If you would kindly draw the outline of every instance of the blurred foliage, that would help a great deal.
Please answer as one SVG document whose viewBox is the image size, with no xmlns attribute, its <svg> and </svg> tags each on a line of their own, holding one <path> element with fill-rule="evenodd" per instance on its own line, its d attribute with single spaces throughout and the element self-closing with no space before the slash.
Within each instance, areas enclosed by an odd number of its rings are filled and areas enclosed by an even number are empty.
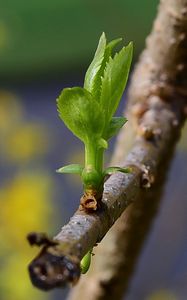
<svg viewBox="0 0 187 300">
<path fill-rule="evenodd" d="M 32 162 L 39 155 L 46 153 L 46 143 L 44 143 L 45 147 L 42 147 L 40 139 L 47 136 L 43 129 L 37 124 L 28 123 L 24 116 L 24 111 L 20 101 L 11 94 L 1 90 L 0 95 L 0 156 L 2 169 L 0 175 L 2 179 L 0 186 L 0 234 L 1 238 L 0 255 L 0 293 L 3 300 L 47 299 L 46 295 L 32 288 L 27 271 L 27 265 L 33 257 L 37 250 L 33 251 L 29 246 L 26 240 L 26 235 L 31 231 L 43 231 L 52 230 L 50 221 L 53 211 L 51 200 L 54 188 L 51 176 L 44 170 L 40 164 L 33 168 Z M 8 175 L 5 173 L 8 168 Z"/>
<path fill-rule="evenodd" d="M 7 132 L 8 132 L 14 129 L 15 124 L 17 124 L 22 119 L 23 111 L 20 101 L 11 93 L 7 91 L 3 90 L 0 90 L 0 128 L 1 138 L 5 137 Z"/>
<path fill-rule="evenodd" d="M 78 0 L 74 1 L 70 0 L 38 1 L 9 0 L 0 2 L 0 77 L 20 75 L 24 76 L 28 75 L 54 71 L 58 70 L 62 72 L 76 66 L 80 69 L 81 66 L 88 63 L 93 55 L 93 50 L 102 31 L 105 31 L 109 40 L 118 37 L 125 37 L 126 43 L 130 40 L 134 40 L 135 52 L 139 52 L 143 45 L 146 36 L 150 30 L 153 17 L 155 14 L 158 0 L 149 1 L 113 0 L 104 1 L 94 0 L 87 1 L 83 0 Z"/>
<path fill-rule="evenodd" d="M 1 225 L 0 228 L 1 243 L 0 256 L 1 265 L 0 274 L 0 292 L 4 300 L 44 299 L 44 295 L 33 288 L 29 280 L 27 270 L 27 266 L 30 261 L 37 252 L 38 248 L 35 252 L 27 244 L 25 237 L 31 231 L 45 231 L 49 226 L 49 217 L 51 214 L 52 208 L 49 201 L 51 190 L 51 180 L 45 174 L 39 173 L 30 174 L 29 172 L 27 173 L 16 174 L 14 178 L 8 182 L 0 190 L 1 207 L 0 214 Z"/>
<path fill-rule="evenodd" d="M 14 164 L 25 163 L 37 158 L 37 157 L 45 154 L 49 150 L 49 146 L 46 132 L 44 128 L 41 124 L 36 124 L 32 122 L 26 121 L 23 110 L 20 100 L 16 99 L 12 94 L 6 91 L 0 91 L 0 132 L 1 136 L 0 143 L 1 148 L 0 153 L 4 160 L 7 160 L 7 164 Z"/>
</svg>

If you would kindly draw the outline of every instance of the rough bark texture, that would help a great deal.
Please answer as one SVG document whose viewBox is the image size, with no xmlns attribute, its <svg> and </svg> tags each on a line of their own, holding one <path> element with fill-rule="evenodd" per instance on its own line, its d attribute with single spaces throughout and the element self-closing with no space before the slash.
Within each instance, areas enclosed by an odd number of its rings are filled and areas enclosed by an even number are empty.
<svg viewBox="0 0 187 300">
<path fill-rule="evenodd" d="M 147 40 L 146 47 L 134 72 L 130 89 L 127 110 L 125 114 L 128 118 L 128 124 L 120 133 L 113 158 L 112 164 L 123 162 L 126 154 L 131 151 L 125 161 L 145 171 L 140 179 L 144 187 L 148 187 L 146 191 L 140 188 L 138 195 L 118 220 L 97 248 L 91 270 L 81 278 L 80 282 L 71 292 L 69 299 L 73 300 L 84 299 L 94 300 L 103 299 L 121 299 L 126 290 L 143 242 L 148 231 L 153 217 L 157 210 L 168 166 L 186 113 L 187 97 L 187 1 L 181 0 L 165 0 L 160 3 L 158 14 L 152 32 Z"/>
</svg>

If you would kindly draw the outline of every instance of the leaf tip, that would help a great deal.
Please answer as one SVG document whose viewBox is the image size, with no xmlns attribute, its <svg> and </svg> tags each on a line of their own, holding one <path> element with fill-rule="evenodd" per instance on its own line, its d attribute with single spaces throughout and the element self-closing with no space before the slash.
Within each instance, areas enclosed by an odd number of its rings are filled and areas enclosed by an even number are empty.
<svg viewBox="0 0 187 300">
<path fill-rule="evenodd" d="M 59 168 L 54 171 L 57 173 L 65 173 L 63 171 L 63 167 Z"/>
<path fill-rule="evenodd" d="M 132 41 L 130 42 L 129 43 L 126 47 L 127 48 L 130 50 L 132 56 L 134 47 L 133 41 Z"/>
<path fill-rule="evenodd" d="M 107 40 L 106 39 L 106 35 L 104 31 L 103 31 L 100 38 Z"/>
</svg>

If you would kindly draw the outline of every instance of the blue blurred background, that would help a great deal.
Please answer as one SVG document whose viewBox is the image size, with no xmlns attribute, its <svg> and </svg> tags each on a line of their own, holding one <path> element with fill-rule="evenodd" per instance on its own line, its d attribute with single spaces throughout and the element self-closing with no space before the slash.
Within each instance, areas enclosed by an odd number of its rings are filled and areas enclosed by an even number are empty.
<svg viewBox="0 0 187 300">
<path fill-rule="evenodd" d="M 55 170 L 67 163 L 83 163 L 83 146 L 65 127 L 58 117 L 56 110 L 56 99 L 63 87 L 82 85 L 86 69 L 92 59 L 100 34 L 105 31 L 109 40 L 119 37 L 124 37 L 126 43 L 132 39 L 135 47 L 134 62 L 144 46 L 145 38 L 150 31 L 156 11 L 158 1 L 119 0 L 97 1 L 71 0 L 37 1 L 8 0 L 0 2 L 0 189 L 0 299 L 7 300 L 40 300 L 44 299 L 55 300 L 65 299 L 66 292 L 60 290 L 47 293 L 41 292 L 32 287 L 28 277 L 26 266 L 38 250 L 29 248 L 24 237 L 30 231 L 46 231 L 53 236 L 73 213 L 78 205 L 81 186 L 79 179 L 75 176 L 55 174 Z M 186 185 L 187 171 L 185 167 L 187 160 L 187 134 L 185 129 L 172 166 L 159 214 L 154 223 L 141 255 L 134 278 L 132 280 L 127 300 L 158 300 L 187 299 L 187 198 Z M 106 162 L 111 157 L 112 144 L 106 156 Z M 124 107 L 124 97 L 120 107 L 121 112 Z"/>
</svg>

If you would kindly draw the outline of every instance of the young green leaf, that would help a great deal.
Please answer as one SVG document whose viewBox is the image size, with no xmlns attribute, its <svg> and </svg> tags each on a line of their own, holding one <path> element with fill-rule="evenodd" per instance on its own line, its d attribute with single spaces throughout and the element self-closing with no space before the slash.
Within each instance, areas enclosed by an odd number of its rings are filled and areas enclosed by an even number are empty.
<svg viewBox="0 0 187 300">
<path fill-rule="evenodd" d="M 85 77 L 84 88 L 91 92 L 94 97 L 96 101 L 99 101 L 101 93 L 102 76 L 103 76 L 106 65 L 109 60 L 110 55 L 111 56 L 113 48 L 122 40 L 121 38 L 113 40 L 107 46 L 106 42 L 106 38 L 104 32 L 101 36 L 94 58 L 87 71 Z"/>
<path fill-rule="evenodd" d="M 80 139 L 86 144 L 92 140 L 97 140 L 101 135 L 103 131 L 104 123 L 104 117 L 99 105 L 93 98 L 91 94 L 86 90 L 82 88 L 78 87 L 72 88 L 67 88 L 63 90 L 57 101 L 57 105 L 60 118 L 64 121 L 65 125 Z"/>
<path fill-rule="evenodd" d="M 93 94 L 96 92 L 96 88 L 98 88 L 100 84 L 101 79 L 99 73 L 104 57 L 106 45 L 106 40 L 105 33 L 103 33 L 100 38 L 96 52 L 94 58 L 89 67 L 86 73 L 85 77 L 84 88 L 86 89 Z"/>
<path fill-rule="evenodd" d="M 98 144 L 98 148 L 102 148 L 107 149 L 108 148 L 108 144 L 106 140 L 102 138 L 101 137 L 98 141 L 97 146 Z"/>
<path fill-rule="evenodd" d="M 128 77 L 130 67 L 132 58 L 132 55 L 133 47 L 131 42 L 127 47 L 123 47 L 121 51 L 120 52 L 115 54 L 114 58 L 109 57 L 109 61 L 106 66 L 102 80 L 101 93 L 101 97 L 100 101 L 102 106 L 103 111 L 104 111 L 106 116 L 106 120 L 110 120 L 117 108 L 122 95 L 125 88 Z"/>
<path fill-rule="evenodd" d="M 60 168 L 57 170 L 55 171 L 58 173 L 68 173 L 77 174 L 81 175 L 83 170 L 83 166 L 82 166 L 79 164 L 71 164 Z"/>
<path fill-rule="evenodd" d="M 130 168 L 115 167 L 109 167 L 105 169 L 103 173 L 104 176 L 108 174 L 109 175 L 113 174 L 117 172 L 128 173 L 130 173 L 131 169 L 130 171 Z"/>
<path fill-rule="evenodd" d="M 120 43 L 122 39 L 120 38 L 112 41 L 108 44 L 106 46 L 103 60 L 100 68 L 97 74 L 97 77 L 94 84 L 92 93 L 96 100 L 96 101 L 100 101 L 101 93 L 102 79 L 107 62 L 108 64 L 109 59 L 112 54 L 112 51 L 115 46 Z"/>
<path fill-rule="evenodd" d="M 109 60 L 109 57 L 112 56 L 112 52 L 115 47 L 122 41 L 122 38 L 118 38 L 118 39 L 113 40 L 107 44 L 104 57 L 105 59 L 105 66 L 106 64 Z"/>
<path fill-rule="evenodd" d="M 117 134 L 120 129 L 127 121 L 128 120 L 124 117 L 112 117 L 108 126 L 105 133 L 104 134 L 105 139 L 107 140 L 111 138 L 112 137 Z"/>
</svg>

